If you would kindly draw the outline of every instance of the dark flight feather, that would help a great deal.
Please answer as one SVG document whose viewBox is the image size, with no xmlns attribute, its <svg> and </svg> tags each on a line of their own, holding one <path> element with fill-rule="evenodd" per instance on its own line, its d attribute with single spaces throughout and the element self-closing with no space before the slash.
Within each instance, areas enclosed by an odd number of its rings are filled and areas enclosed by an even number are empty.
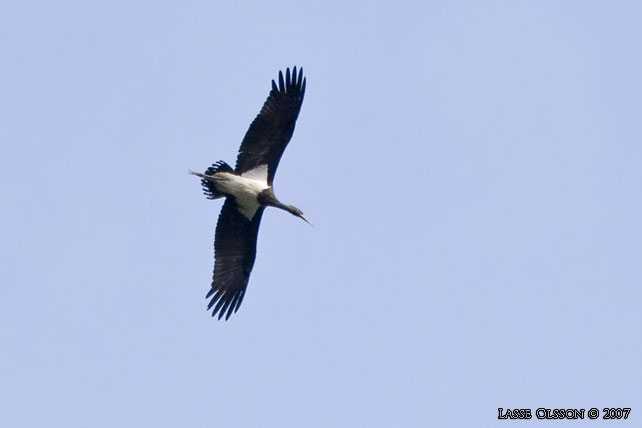
<svg viewBox="0 0 642 428">
<path fill-rule="evenodd" d="M 268 185 L 272 184 L 281 157 L 294 132 L 295 124 L 299 114 L 305 93 L 306 80 L 303 76 L 303 69 L 298 70 L 294 67 L 291 75 L 289 67 L 286 71 L 285 80 L 282 71 L 279 72 L 278 87 L 273 79 L 272 84 L 272 89 L 260 112 L 250 126 L 241 144 L 237 159 L 235 171 L 241 173 L 251 170 L 260 165 L 268 164 Z"/>
<path fill-rule="evenodd" d="M 218 315 L 218 320 L 223 317 L 227 320 L 231 314 L 237 311 L 243 299 L 256 256 L 256 247 L 258 231 L 264 208 L 260 206 L 253 218 L 249 220 L 237 210 L 236 203 L 233 197 L 228 197 L 224 204 L 219 217 L 215 235 L 215 265 L 212 286 L 206 297 L 211 299 L 208 305 L 208 309 L 214 307 L 212 317 Z"/>
<path fill-rule="evenodd" d="M 202 178 L 201 183 L 205 194 L 208 199 L 217 199 L 223 197 L 224 195 L 218 191 L 214 183 L 206 178 Z M 205 175 L 209 176 L 213 176 L 216 172 L 233 172 L 232 168 L 225 162 L 221 160 L 215 163 L 206 170 Z"/>
</svg>

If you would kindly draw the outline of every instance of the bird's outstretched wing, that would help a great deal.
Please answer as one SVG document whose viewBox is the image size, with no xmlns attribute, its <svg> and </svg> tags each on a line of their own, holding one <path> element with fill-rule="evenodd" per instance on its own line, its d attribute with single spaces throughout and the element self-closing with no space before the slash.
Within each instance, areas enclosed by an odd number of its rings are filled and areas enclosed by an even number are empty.
<svg viewBox="0 0 642 428">
<path fill-rule="evenodd" d="M 241 144 L 236 165 L 236 172 L 241 173 L 251 170 L 263 164 L 268 164 L 268 184 L 271 185 L 281 157 L 294 132 L 295 124 L 303 101 L 306 84 L 306 80 L 303 76 L 303 68 L 297 73 L 298 68 L 294 67 L 291 75 L 290 68 L 286 69 L 285 78 L 280 70 L 278 87 L 273 79 L 272 84 L 272 89 L 260 112 L 250 126 Z"/>
<path fill-rule="evenodd" d="M 260 207 L 250 221 L 236 209 L 236 203 L 233 198 L 227 198 L 220 213 L 215 234 L 215 264 L 212 287 L 205 298 L 212 298 L 208 305 L 208 310 L 214 307 L 212 317 L 218 315 L 219 321 L 224 315 L 226 320 L 239 308 L 242 302 L 255 259 L 258 230 L 264 208 Z"/>
</svg>

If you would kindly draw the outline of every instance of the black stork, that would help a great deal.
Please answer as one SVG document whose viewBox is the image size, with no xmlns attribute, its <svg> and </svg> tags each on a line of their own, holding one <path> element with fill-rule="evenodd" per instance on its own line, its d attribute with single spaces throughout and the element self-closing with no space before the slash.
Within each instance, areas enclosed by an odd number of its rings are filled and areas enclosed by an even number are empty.
<svg viewBox="0 0 642 428">
<path fill-rule="evenodd" d="M 294 67 L 291 74 L 288 67 L 284 75 L 279 71 L 278 86 L 273 79 L 270 93 L 261 110 L 250 126 L 241 144 L 234 169 L 220 160 L 207 169 L 205 173 L 188 172 L 202 178 L 201 183 L 208 199 L 226 198 L 219 216 L 215 236 L 215 262 L 212 286 L 206 296 L 209 300 L 208 311 L 213 307 L 212 317 L 218 313 L 219 321 L 224 315 L 226 320 L 239 308 L 243 300 L 255 260 L 258 230 L 265 207 L 270 206 L 284 210 L 308 222 L 299 208 L 279 202 L 274 193 L 272 184 L 281 157 L 293 134 L 304 96 L 306 84 L 302 69 Z"/>
</svg>

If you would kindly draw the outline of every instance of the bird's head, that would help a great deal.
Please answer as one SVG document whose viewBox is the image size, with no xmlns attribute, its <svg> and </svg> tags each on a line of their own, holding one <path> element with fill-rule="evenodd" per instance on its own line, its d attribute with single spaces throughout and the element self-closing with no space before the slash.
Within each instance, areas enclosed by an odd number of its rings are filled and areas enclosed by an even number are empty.
<svg viewBox="0 0 642 428">
<path fill-rule="evenodd" d="M 305 217 L 300 209 L 294 206 L 290 205 L 287 206 L 287 211 L 291 213 L 293 215 L 300 218 L 312 226 L 314 225 L 307 219 Z"/>
</svg>

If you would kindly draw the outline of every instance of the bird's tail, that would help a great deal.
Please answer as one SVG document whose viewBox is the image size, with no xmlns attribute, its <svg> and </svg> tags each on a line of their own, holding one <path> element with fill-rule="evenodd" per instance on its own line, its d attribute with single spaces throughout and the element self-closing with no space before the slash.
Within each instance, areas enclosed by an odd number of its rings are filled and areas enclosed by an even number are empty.
<svg viewBox="0 0 642 428">
<path fill-rule="evenodd" d="M 215 199 L 220 198 L 224 196 L 216 187 L 215 181 L 211 178 L 217 173 L 226 172 L 233 172 L 233 170 L 226 162 L 222 161 L 218 161 L 208 168 L 204 174 L 196 172 L 190 170 L 189 173 L 197 176 L 202 178 L 201 182 L 205 194 L 208 199 Z"/>
</svg>

